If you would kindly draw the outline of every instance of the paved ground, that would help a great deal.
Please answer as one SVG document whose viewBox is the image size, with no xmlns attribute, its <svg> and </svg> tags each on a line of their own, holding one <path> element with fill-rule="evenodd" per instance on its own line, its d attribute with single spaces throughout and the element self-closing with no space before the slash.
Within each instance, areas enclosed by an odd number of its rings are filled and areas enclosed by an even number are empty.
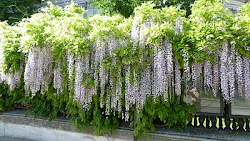
<svg viewBox="0 0 250 141">
<path fill-rule="evenodd" d="M 3 137 L 0 137 L 0 141 L 34 141 L 36 140 L 32 140 L 19 138 Z"/>
</svg>

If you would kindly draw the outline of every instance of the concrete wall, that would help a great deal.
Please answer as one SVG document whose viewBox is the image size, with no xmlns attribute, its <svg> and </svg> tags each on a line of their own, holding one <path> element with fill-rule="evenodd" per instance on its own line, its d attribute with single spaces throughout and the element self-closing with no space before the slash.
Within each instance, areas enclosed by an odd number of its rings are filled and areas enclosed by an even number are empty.
<svg viewBox="0 0 250 141">
<path fill-rule="evenodd" d="M 93 128 L 85 128 L 85 130 L 81 132 L 77 132 L 72 126 L 69 122 L 68 120 L 55 120 L 51 122 L 47 120 L 39 119 L 35 119 L 32 117 L 26 117 L 23 115 L 1 115 L 0 113 L 0 137 L 4 137 L 21 138 L 38 141 L 129 141 L 133 140 L 133 131 L 127 131 L 119 130 L 113 134 L 109 133 L 106 134 L 102 136 L 95 136 L 93 133 Z"/>
<path fill-rule="evenodd" d="M 95 136 L 93 133 L 93 127 L 88 127 L 84 128 L 84 131 L 79 132 L 74 129 L 70 123 L 69 125 L 69 119 L 64 118 L 56 119 L 51 122 L 47 120 L 39 119 L 40 118 L 34 119 L 34 117 L 28 116 L 22 111 L 12 111 L 14 112 L 0 113 L 0 141 L 2 136 L 3 137 L 21 138 L 38 141 L 134 141 L 133 131 L 127 127 L 122 127 L 112 132 L 108 132 L 102 136 Z M 227 140 L 242 140 L 249 141 L 250 137 L 248 132 L 238 132 L 224 131 L 216 129 L 194 128 L 189 128 L 182 132 L 176 132 L 175 130 L 166 128 L 158 128 L 155 133 L 149 133 L 149 136 L 139 140 L 140 141 L 147 141 L 145 140 L 154 141 L 190 141 L 204 141 Z"/>
</svg>

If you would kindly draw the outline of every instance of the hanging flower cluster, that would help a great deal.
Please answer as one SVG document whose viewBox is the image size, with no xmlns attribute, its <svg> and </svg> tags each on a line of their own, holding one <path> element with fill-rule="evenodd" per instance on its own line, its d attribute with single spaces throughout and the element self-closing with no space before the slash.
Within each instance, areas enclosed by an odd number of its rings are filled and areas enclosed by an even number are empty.
<svg viewBox="0 0 250 141">
<path fill-rule="evenodd" d="M 27 93 L 30 91 L 32 92 L 32 95 L 35 95 L 39 90 L 42 94 L 44 91 L 48 91 L 48 87 L 51 81 L 52 76 L 53 72 L 52 67 L 52 58 L 51 51 L 49 47 L 42 47 L 44 48 L 37 47 L 33 47 L 29 52 L 25 67 L 24 77 L 25 85 L 25 89 Z"/>
<path fill-rule="evenodd" d="M 245 65 L 248 65 L 249 59 L 249 51 L 243 46 L 249 46 L 249 41 L 245 41 L 249 39 L 249 28 L 247 28 L 247 24 L 249 25 L 249 11 L 249 3 L 245 5 L 240 8 L 241 12 L 237 15 L 233 15 L 232 12 L 223 7 L 224 3 L 222 1 L 216 0 L 216 2 L 199 0 L 201 1 L 196 1 L 192 8 L 192 13 L 190 19 L 192 25 L 191 28 L 192 32 L 189 32 L 189 34 L 194 41 L 195 46 L 197 46 L 199 54 L 195 57 L 192 58 L 195 60 L 203 60 L 204 78 L 204 84 L 205 90 L 211 91 L 215 96 L 221 93 L 223 97 L 226 102 L 231 102 L 232 98 L 236 95 L 248 99 L 247 95 L 249 91 L 243 89 L 248 87 L 243 85 L 249 81 L 244 79 L 248 78 L 248 73 L 244 74 L 245 67 L 243 64 L 243 59 L 248 60 Z M 197 67 L 193 67 L 192 71 L 197 69 Z M 236 21 L 233 21 L 235 17 Z M 201 70 L 200 74 L 203 72 Z M 235 31 L 230 30 L 234 29 Z"/>
<path fill-rule="evenodd" d="M 16 26 L 10 27 L 12 26 L 7 25 L 7 23 L 0 23 L 0 83 L 4 82 L 8 84 L 10 88 L 11 92 L 12 91 L 19 86 L 21 79 L 21 78 L 23 71 L 24 58 L 22 53 L 20 51 L 20 39 L 21 35 L 19 31 L 20 31 L 20 27 Z"/>
</svg>

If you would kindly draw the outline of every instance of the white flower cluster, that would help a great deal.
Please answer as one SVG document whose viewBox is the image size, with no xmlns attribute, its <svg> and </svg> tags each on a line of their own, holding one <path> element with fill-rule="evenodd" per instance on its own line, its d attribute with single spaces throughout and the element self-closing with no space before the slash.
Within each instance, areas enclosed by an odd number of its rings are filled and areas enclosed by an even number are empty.
<svg viewBox="0 0 250 141">
<path fill-rule="evenodd" d="M 159 46 L 155 48 L 154 62 L 153 83 L 153 90 L 154 98 L 158 97 L 158 96 L 163 94 L 165 100 L 167 100 L 168 96 L 168 91 L 172 86 L 173 82 L 173 71 L 172 46 L 168 38 L 166 38 L 166 40 Z"/>
<path fill-rule="evenodd" d="M 183 56 L 184 66 L 184 78 L 188 81 L 190 81 L 191 77 L 191 70 L 190 72 L 191 67 L 189 65 L 189 56 L 187 47 L 184 47 L 183 50 L 184 51 L 182 55 Z"/>
<path fill-rule="evenodd" d="M 180 17 L 178 17 L 176 21 L 176 27 L 175 34 L 180 34 L 182 32 L 183 28 L 183 23 Z"/>
<path fill-rule="evenodd" d="M 75 98 L 81 105 L 83 105 L 87 102 L 85 101 L 86 99 L 86 84 L 83 83 L 83 78 L 84 72 L 86 72 L 84 63 L 85 61 L 83 57 L 82 56 L 78 56 L 76 57 L 75 66 L 75 83 L 74 87 L 75 86 L 74 90 Z"/>
<path fill-rule="evenodd" d="M 149 63 L 146 68 L 145 66 L 144 72 L 141 74 L 140 78 L 134 73 L 134 82 L 131 93 L 134 93 L 136 102 L 136 108 L 141 109 L 144 105 L 146 101 L 147 96 L 152 95 L 151 86 L 153 84 L 151 76 L 152 76 L 151 66 Z M 149 28 L 153 26 L 154 24 L 153 20 L 149 20 L 139 25 L 141 26 L 137 25 L 139 23 L 135 21 L 133 23 L 134 28 L 135 27 L 139 27 L 139 29 L 135 30 L 134 31 L 132 27 L 132 39 L 136 42 L 134 42 L 134 46 L 140 45 L 138 46 L 143 49 L 147 46 L 145 46 L 148 39 L 148 35 L 146 34 Z M 145 56 L 144 55 L 142 59 L 144 59 L 147 57 Z M 139 41 L 137 41 L 138 39 L 139 36 Z M 139 44 L 135 44 L 135 43 L 137 43 Z"/>
<path fill-rule="evenodd" d="M 102 61 L 104 58 L 105 56 L 106 58 L 107 52 L 105 51 L 109 51 L 109 47 L 105 43 L 97 41 L 96 48 L 95 47 L 96 53 L 96 59 L 95 57 L 97 64 L 96 68 L 98 65 L 99 69 L 99 74 L 100 86 L 101 90 L 100 97 L 101 97 L 100 101 L 101 105 L 100 103 L 101 109 L 104 105 L 104 102 L 102 98 L 103 98 L 105 91 L 105 85 L 108 80 L 108 76 L 106 68 L 104 68 Z M 106 107 L 106 108 L 110 108 L 108 107 L 110 106 Z"/>
<path fill-rule="evenodd" d="M 120 78 L 121 74 L 121 69 L 119 69 L 118 72 L 118 77 L 116 83 L 112 82 L 112 80 L 110 80 L 111 92 L 112 90 L 111 95 L 111 109 L 112 107 L 114 109 L 120 113 L 122 110 L 121 104 L 122 94 L 122 87 L 121 76 Z M 112 74 L 110 74 L 110 77 L 112 77 Z"/>
<path fill-rule="evenodd" d="M 235 60 L 238 60 L 236 59 L 235 58 L 235 49 L 234 45 L 231 45 L 231 47 L 229 51 L 229 46 L 228 41 L 225 41 L 222 47 L 222 53 L 220 59 L 220 69 L 221 89 L 224 99 L 225 100 L 230 103 L 235 94 L 235 73 L 236 73 L 238 77 L 240 71 L 235 71 Z"/>
<path fill-rule="evenodd" d="M 140 107 L 139 106 L 140 110 L 144 105 L 146 101 L 147 96 L 151 95 L 151 84 L 152 86 L 151 82 L 152 84 L 151 77 L 151 68 L 149 64 L 148 66 L 144 71 L 141 77 L 139 89 L 139 96 L 138 103 Z"/>
<path fill-rule="evenodd" d="M 57 95 L 58 94 L 63 92 L 63 77 L 61 71 L 61 62 L 58 62 L 56 68 L 54 70 L 54 78 L 53 83 L 54 87 L 57 91 Z"/>
<path fill-rule="evenodd" d="M 125 43 L 121 41 L 120 43 L 113 37 L 107 37 L 107 36 L 102 39 L 97 39 L 94 44 L 94 47 L 95 51 L 93 56 L 94 56 L 91 61 L 90 67 L 92 71 L 88 72 L 94 77 L 95 85 L 91 90 L 90 93 L 91 97 L 95 94 L 97 94 L 97 90 L 99 86 L 101 91 L 100 94 L 100 104 L 101 108 L 104 107 L 105 102 L 106 104 L 106 112 L 107 116 L 110 112 L 111 107 L 112 108 L 117 109 L 121 109 L 121 108 L 117 106 L 117 102 L 121 107 L 121 85 L 119 81 L 118 84 L 113 83 L 112 74 L 109 74 L 108 70 L 104 67 L 103 63 L 103 59 L 112 53 L 120 44 Z M 111 88 L 111 91 L 106 93 L 106 101 L 104 101 L 104 96 L 106 87 L 108 83 Z M 116 60 L 114 57 L 112 61 L 115 65 L 116 64 Z"/>
<path fill-rule="evenodd" d="M 138 45 L 139 41 L 139 39 L 143 37 L 140 37 L 140 34 L 141 32 L 142 34 L 141 35 L 145 34 L 143 33 L 142 32 L 143 30 L 140 31 L 139 22 L 139 16 L 135 16 L 133 20 L 133 24 L 131 30 L 131 38 L 133 39 L 133 43 L 134 47 Z"/>
<path fill-rule="evenodd" d="M 228 64 L 229 66 L 228 61 L 229 52 L 228 45 L 229 47 L 228 42 L 229 41 L 225 41 L 222 47 L 222 51 L 220 61 L 221 66 L 220 67 L 220 72 L 221 84 L 221 88 L 222 94 L 224 98 L 226 101 L 230 101 L 231 100 L 229 94 L 229 88 L 228 81 L 229 83 L 228 70 Z"/>
<path fill-rule="evenodd" d="M 244 73 L 244 79 L 245 93 L 245 97 L 247 101 L 250 101 L 250 58 L 248 57 L 247 57 L 243 59 Z"/>
<path fill-rule="evenodd" d="M 134 41 L 138 40 L 138 36 L 137 38 L 138 34 L 139 34 L 139 45 L 141 48 L 145 48 L 145 43 L 146 43 L 148 39 L 148 35 L 146 35 L 147 32 L 149 28 L 153 26 L 154 24 L 153 20 L 150 20 L 146 22 L 141 25 L 140 28 L 139 33 L 137 33 L 139 31 L 135 30 L 135 31 L 132 30 L 132 39 L 134 39 Z M 133 36 L 134 36 L 136 37 L 133 38 Z M 132 25 L 135 26 L 137 25 Z"/>
<path fill-rule="evenodd" d="M 180 95 L 181 95 L 181 80 L 182 82 L 181 78 L 181 74 L 180 67 L 178 61 L 175 61 L 175 94 Z"/>
<path fill-rule="evenodd" d="M 176 91 L 180 96 L 181 92 L 181 74 L 178 62 L 175 67 L 175 71 L 178 73 L 174 73 L 173 55 L 172 46 L 168 37 L 166 37 L 159 46 L 155 46 L 154 49 L 153 64 L 149 64 L 144 68 L 142 74 L 139 76 L 133 71 L 128 63 L 125 76 L 125 107 L 126 111 L 129 111 L 129 106 L 135 104 L 137 109 L 141 109 L 145 103 L 147 96 L 152 95 L 155 100 L 158 96 L 162 95 L 166 101 L 168 99 L 168 95 L 170 91 Z M 133 23 L 131 37 L 134 41 L 133 44 L 135 48 L 138 44 L 140 48 L 145 48 L 145 45 L 148 39 L 148 34 L 146 35 L 148 28 L 154 26 L 153 20 L 148 20 L 140 25 L 139 24 L 138 17 L 135 17 Z M 182 30 L 182 23 L 181 19 L 177 19 L 177 25 L 176 29 L 179 35 Z M 128 120 L 128 113 L 125 114 L 125 119 Z M 151 45 L 146 47 L 152 47 Z M 141 59 L 145 59 L 144 57 Z"/>
<path fill-rule="evenodd" d="M 74 55 L 68 52 L 67 55 L 67 62 L 68 76 L 68 89 L 71 90 L 73 89 L 73 80 L 74 70 L 74 66 L 75 60 Z"/>
<path fill-rule="evenodd" d="M 237 52 L 236 53 L 236 74 L 238 90 L 239 96 L 241 97 L 245 96 L 243 95 L 244 93 L 244 86 L 243 71 L 243 60 L 241 55 Z"/>
<path fill-rule="evenodd" d="M 1 67 L 0 72 L 0 83 L 4 82 L 8 84 L 11 91 L 12 91 L 20 84 L 22 72 L 23 70 L 22 64 L 20 64 L 20 68 L 21 67 L 19 71 L 12 73 L 5 73 L 3 69 Z M 3 66 L 4 62 L 3 50 L 0 44 L 0 66 Z"/>
<path fill-rule="evenodd" d="M 229 92 L 230 98 L 231 100 L 234 96 L 235 92 L 235 47 L 233 44 L 230 49 L 230 54 L 228 60 L 228 66 L 229 64 L 228 68 L 229 66 L 228 70 L 229 86 Z"/>
<path fill-rule="evenodd" d="M 204 85 L 206 89 L 208 89 L 212 87 L 212 63 L 207 60 L 206 59 L 204 66 Z"/>
<path fill-rule="evenodd" d="M 154 63 L 154 70 L 153 75 L 154 73 L 153 80 L 153 90 L 154 98 L 155 98 L 163 94 L 165 99 L 166 97 L 167 99 L 168 89 L 168 85 L 167 70 L 166 62 L 165 47 L 162 45 L 158 46 L 160 47 L 155 48 Z"/>
<path fill-rule="evenodd" d="M 219 65 L 220 67 L 219 61 L 220 63 L 219 58 L 219 56 L 217 52 L 215 55 L 215 64 L 213 66 L 213 70 L 212 85 L 212 91 L 214 96 L 216 96 L 220 89 L 220 69 Z"/>
<path fill-rule="evenodd" d="M 210 91 L 210 88 L 215 97 L 219 92 L 221 92 L 225 101 L 229 103 L 230 103 L 233 97 L 235 97 L 235 94 L 239 95 L 239 96 L 244 98 L 244 96 L 247 101 L 250 101 L 250 93 L 249 95 L 250 90 L 249 85 L 250 87 L 250 80 L 249 75 L 250 77 L 249 61 L 249 57 L 244 57 L 237 52 L 235 48 L 235 44 L 233 44 L 229 46 L 229 44 L 227 40 L 225 40 L 223 45 L 222 46 L 222 51 L 220 55 L 218 52 L 213 53 L 215 57 L 214 60 L 214 64 L 206 60 L 203 66 L 204 70 L 204 84 L 205 90 Z M 192 65 L 192 80 L 194 84 L 193 85 L 195 88 L 199 88 L 202 81 L 201 72 L 202 74 L 202 66 L 198 63 L 194 62 Z"/>
<path fill-rule="evenodd" d="M 53 59 L 51 53 L 51 49 L 48 47 L 43 47 L 43 48 L 36 46 L 37 47 L 32 47 L 30 51 L 29 52 L 28 57 L 26 61 L 24 76 L 25 85 L 25 89 L 28 94 L 31 90 L 33 96 L 39 91 L 42 93 L 48 90 L 48 87 L 51 81 L 52 75 L 53 77 L 53 72 L 52 68 L 53 62 L 52 64 Z"/>
<path fill-rule="evenodd" d="M 196 62 L 192 64 L 192 74 L 191 72 L 193 84 L 194 88 L 199 89 L 201 85 L 201 79 L 202 67 L 203 66 L 199 63 Z"/>
<path fill-rule="evenodd" d="M 132 96 L 134 96 L 131 92 L 132 86 L 130 80 L 130 66 L 128 65 L 126 69 L 125 78 L 125 109 L 126 113 L 125 115 L 125 119 L 127 122 L 129 118 L 128 117 L 128 113 L 130 106 L 131 102 L 133 104 L 135 104 L 135 98 Z"/>
<path fill-rule="evenodd" d="M 19 86 L 21 78 L 22 72 L 23 71 L 17 71 L 19 72 L 9 73 L 5 74 L 4 72 L 0 72 L 0 83 L 4 82 L 7 83 L 10 89 L 10 91 L 12 91 L 18 86 Z"/>
</svg>

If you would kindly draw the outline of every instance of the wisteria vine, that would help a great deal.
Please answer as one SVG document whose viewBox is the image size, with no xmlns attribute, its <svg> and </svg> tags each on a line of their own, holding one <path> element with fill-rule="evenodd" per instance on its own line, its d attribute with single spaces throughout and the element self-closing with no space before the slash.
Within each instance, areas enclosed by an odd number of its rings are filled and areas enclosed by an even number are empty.
<svg viewBox="0 0 250 141">
<path fill-rule="evenodd" d="M 236 94 L 250 102 L 250 70 L 249 41 L 245 45 L 240 44 L 239 38 L 234 40 L 233 33 L 228 33 L 227 27 L 222 26 L 220 22 L 215 22 L 216 28 L 206 25 L 209 21 L 231 21 L 231 12 L 222 7 L 218 9 L 222 11 L 218 17 L 205 17 L 206 13 L 199 11 L 203 8 L 210 8 L 215 4 L 198 0 L 194 7 L 206 3 L 207 6 L 194 11 L 189 20 L 183 16 L 185 12 L 176 7 L 166 7 L 161 10 L 155 9 L 153 3 L 147 3 L 137 8 L 135 16 L 127 19 L 117 15 L 112 17 L 98 15 L 88 18 L 83 17 L 84 10 L 73 5 L 69 6 L 65 9 L 52 6 L 33 16 L 17 26 L 11 27 L 5 23 L 1 23 L 0 34 L 0 62 L 1 66 L 0 81 L 8 84 L 11 91 L 19 86 L 23 74 L 24 86 L 27 95 L 44 94 L 52 83 L 57 95 L 62 95 L 66 92 L 73 92 L 73 100 L 84 109 L 88 110 L 96 94 L 100 97 L 100 108 L 105 109 L 105 115 L 111 115 L 117 112 L 121 115 L 123 107 L 125 111 L 123 117 L 128 122 L 130 108 L 134 105 L 138 113 L 145 105 L 148 97 L 152 97 L 155 103 L 157 98 L 161 97 L 166 101 L 175 96 L 185 95 L 185 92 L 182 81 L 191 89 L 197 91 L 201 94 L 203 89 L 212 92 L 214 96 L 222 94 L 225 101 L 230 102 Z M 10 60 L 10 52 L 16 55 L 16 60 Z M 205 34 L 204 29 L 211 29 L 210 33 Z M 248 15 L 240 13 L 237 18 Z M 217 13 L 216 9 L 212 8 L 211 13 Z M 241 37 L 245 42 L 249 37 Z M 42 17 L 47 17 L 43 20 L 38 19 Z M 17 28 L 22 29 L 20 34 Z M 177 39 L 184 36 L 188 38 Z M 240 26 L 236 23 L 230 22 Z"/>
</svg>

